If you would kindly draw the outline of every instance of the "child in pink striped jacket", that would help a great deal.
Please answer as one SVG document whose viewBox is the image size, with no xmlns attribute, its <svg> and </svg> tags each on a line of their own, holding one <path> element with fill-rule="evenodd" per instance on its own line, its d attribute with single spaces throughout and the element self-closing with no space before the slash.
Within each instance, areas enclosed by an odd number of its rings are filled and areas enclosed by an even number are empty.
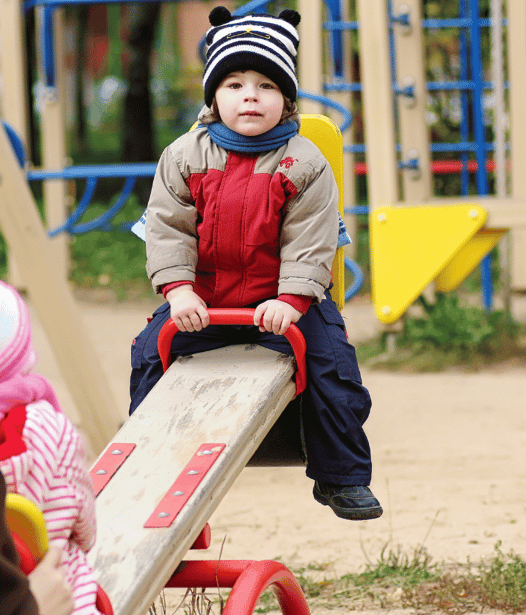
<svg viewBox="0 0 526 615">
<path fill-rule="evenodd" d="M 87 469 L 85 449 L 81 436 L 60 408 L 51 386 L 43 376 L 30 373 L 36 358 L 32 345 L 29 315 L 26 305 L 12 287 L 0 281 L 0 469 L 5 478 L 8 493 L 15 492 L 28 498 L 40 508 L 45 519 L 50 546 L 60 549 L 62 553 L 61 563 L 67 580 L 73 589 L 75 615 L 99 615 L 95 604 L 98 589 L 85 555 L 95 542 L 95 503 L 92 482 Z"/>
</svg>

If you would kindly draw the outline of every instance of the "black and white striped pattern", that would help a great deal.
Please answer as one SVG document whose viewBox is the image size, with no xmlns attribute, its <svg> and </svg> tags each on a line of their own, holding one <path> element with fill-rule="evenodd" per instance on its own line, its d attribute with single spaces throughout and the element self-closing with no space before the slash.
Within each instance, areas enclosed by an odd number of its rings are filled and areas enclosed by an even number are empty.
<svg viewBox="0 0 526 615">
<path fill-rule="evenodd" d="M 297 29 L 285 20 L 267 15 L 250 15 L 240 18 L 235 18 L 224 24 L 210 28 L 207 32 L 206 39 L 208 45 L 207 54 L 207 61 L 203 78 L 203 84 L 205 92 L 205 103 L 210 107 L 217 87 L 228 74 L 237 70 L 254 70 L 263 74 L 276 83 L 284 95 L 292 101 L 296 99 L 298 84 L 296 74 L 296 58 L 299 39 Z"/>
</svg>

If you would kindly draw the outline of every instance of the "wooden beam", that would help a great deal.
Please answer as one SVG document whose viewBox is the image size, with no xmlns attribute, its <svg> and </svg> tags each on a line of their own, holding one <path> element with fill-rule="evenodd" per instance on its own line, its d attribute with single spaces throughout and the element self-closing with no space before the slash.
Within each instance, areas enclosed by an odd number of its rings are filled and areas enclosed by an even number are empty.
<svg viewBox="0 0 526 615">
<path fill-rule="evenodd" d="M 510 124 L 511 196 L 515 199 L 520 199 L 526 201 L 526 174 L 523 170 L 524 162 L 526 158 L 526 118 L 524 112 L 524 101 L 526 97 L 526 74 L 524 70 L 524 61 L 526 57 L 526 4 L 522 2 L 506 2 L 508 45 L 508 69 L 510 85 L 509 90 Z M 514 229 L 511 234 L 511 250 L 512 254 L 511 273 L 511 285 L 513 290 L 526 290 L 526 269 L 524 265 L 526 258 L 526 229 Z"/>
<path fill-rule="evenodd" d="M 115 402 L 108 383 L 92 344 L 86 334 L 82 323 L 77 316 L 78 310 L 67 282 L 60 273 L 55 254 L 45 230 L 24 174 L 16 159 L 5 131 L 0 125 L 0 228 L 16 260 L 19 270 L 54 352 L 63 376 L 82 417 L 83 425 L 95 453 L 99 452 L 110 439 L 118 428 L 118 419 Z"/>
<path fill-rule="evenodd" d="M 402 159 L 406 161 L 416 155 L 419 161 L 419 170 L 402 169 L 403 199 L 409 201 L 425 201 L 433 195 L 430 165 L 429 130 L 426 120 L 427 98 L 426 80 L 424 65 L 424 51 L 421 8 L 422 0 L 398 0 L 392 11 L 396 14 L 408 11 L 410 22 L 409 28 L 396 23 L 394 27 L 397 86 L 402 87 L 413 86 L 415 94 L 414 99 L 399 95 L 397 101 Z"/>
<path fill-rule="evenodd" d="M 40 75 L 41 85 L 45 93 L 42 97 L 41 126 L 41 142 L 43 169 L 56 170 L 66 166 L 66 141 L 65 108 L 66 87 L 64 69 L 64 8 L 54 8 L 53 13 L 53 35 L 55 55 L 55 88 L 43 88 L 44 77 Z M 46 180 L 43 185 L 46 225 L 50 230 L 63 224 L 67 216 L 66 191 L 66 182 L 60 179 Z M 69 234 L 62 233 L 54 239 L 52 248 L 56 256 L 57 274 L 62 276 L 64 280 L 68 279 L 70 262 L 69 255 Z M 43 32 L 39 31 L 38 40 L 42 40 Z"/>
<path fill-rule="evenodd" d="M 323 95 L 323 51 L 322 4 L 321 0 L 299 0 L 297 7 L 303 18 L 298 25 L 298 30 L 300 37 L 300 44 L 298 52 L 298 79 L 300 88 L 310 94 Z M 302 99 L 299 103 L 301 113 L 320 114 L 324 112 L 323 107 L 320 103 L 307 99 Z"/>
<path fill-rule="evenodd" d="M 364 122 L 364 130 L 366 138 L 366 157 L 368 168 L 368 201 L 371 212 L 378 207 L 400 200 L 398 187 L 399 175 L 395 136 L 395 126 L 390 66 L 387 5 L 386 0 L 357 0 L 360 35 L 360 59 L 363 91 L 362 95 Z"/>
<path fill-rule="evenodd" d="M 514 199 L 500 199 L 496 197 L 481 197 L 474 195 L 470 197 L 433 198 L 424 203 L 413 203 L 413 205 L 445 206 L 446 205 L 459 205 L 473 203 L 482 206 L 488 213 L 488 217 L 485 226 L 487 228 L 520 230 L 526 228 L 526 200 Z M 395 204 L 398 206 L 405 206 L 412 204 L 404 202 Z"/>
</svg>

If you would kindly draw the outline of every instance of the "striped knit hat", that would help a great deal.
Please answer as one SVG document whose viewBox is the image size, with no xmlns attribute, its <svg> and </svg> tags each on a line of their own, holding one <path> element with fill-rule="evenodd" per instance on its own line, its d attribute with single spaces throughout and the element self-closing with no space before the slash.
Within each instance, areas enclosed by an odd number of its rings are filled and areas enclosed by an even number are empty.
<svg viewBox="0 0 526 615">
<path fill-rule="evenodd" d="M 30 317 L 27 307 L 15 289 L 4 282 L 0 280 L 0 383 L 19 373 L 23 374 L 29 372 L 36 360 L 36 355 L 32 347 Z"/>
<path fill-rule="evenodd" d="M 299 37 L 295 26 L 300 22 L 300 14 L 293 10 L 283 10 L 278 17 L 265 14 L 252 14 L 241 17 L 233 17 L 226 7 L 216 7 L 210 12 L 209 19 L 212 26 L 206 33 L 207 59 L 203 79 L 204 92 L 206 105 L 211 107 L 215 92 L 222 80 L 229 74 L 238 70 L 254 70 L 264 75 L 278 85 L 283 95 L 292 101 L 296 100 L 298 85 L 296 73 L 296 59 Z"/>
</svg>

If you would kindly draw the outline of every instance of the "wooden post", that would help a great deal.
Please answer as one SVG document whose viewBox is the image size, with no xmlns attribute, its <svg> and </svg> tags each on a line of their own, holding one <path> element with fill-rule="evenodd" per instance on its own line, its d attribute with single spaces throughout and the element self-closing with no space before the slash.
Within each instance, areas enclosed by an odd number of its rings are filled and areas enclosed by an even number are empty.
<svg viewBox="0 0 526 615">
<path fill-rule="evenodd" d="M 100 452 L 117 430 L 119 422 L 114 399 L 95 352 L 77 316 L 78 311 L 67 282 L 57 271 L 57 260 L 40 218 L 37 208 L 23 172 L 16 159 L 4 129 L 0 127 L 0 227 L 18 264 L 19 270 L 49 340 L 66 383 L 78 408 L 84 427 L 95 453 Z"/>
<path fill-rule="evenodd" d="M 353 153 L 344 151 L 343 156 L 344 171 L 343 174 L 343 202 L 345 208 L 350 208 L 356 204 L 356 184 L 354 170 L 354 157 Z M 346 83 L 350 82 L 352 77 L 351 64 L 351 43 L 350 45 L 351 32 L 343 29 L 342 34 L 343 60 L 343 70 L 342 81 Z M 356 217 L 347 214 L 344 218 L 346 227 L 353 240 L 352 244 L 346 246 L 345 253 L 349 258 L 355 258 L 357 247 L 357 230 Z M 352 102 L 353 96 L 351 92 L 333 92 L 330 96 L 333 100 L 348 110 L 352 111 Z M 342 134 L 343 146 L 348 146 L 352 144 L 353 140 L 353 127 L 352 125 Z M 342 20 L 349 21 L 350 15 L 348 2 L 342 2 Z M 341 115 L 336 111 L 329 113 L 336 124 L 340 124 L 341 120 Z"/>
<path fill-rule="evenodd" d="M 2 89 L 0 99 L 0 115 L 16 132 L 26 147 L 28 143 L 28 129 L 29 124 L 27 102 L 26 74 L 25 31 L 23 15 L 23 3 L 19 0 L 0 0 L 0 72 L 2 83 Z M 22 286 L 19 272 L 14 258 L 9 254 L 8 259 L 10 283 L 18 288 Z"/>
<path fill-rule="evenodd" d="M 416 157 L 419 162 L 419 170 L 404 169 L 402 173 L 403 201 L 409 203 L 422 204 L 432 196 L 432 186 L 430 165 L 429 134 L 426 118 L 426 100 L 427 94 L 424 64 L 424 50 L 422 29 L 421 0 L 397 0 L 393 9 L 394 15 L 408 11 L 410 22 L 409 28 L 397 23 L 394 27 L 397 85 L 401 87 L 413 86 L 415 95 L 414 99 L 398 95 L 398 114 L 400 135 L 401 155 L 403 161 Z"/>
<path fill-rule="evenodd" d="M 298 0 L 298 10 L 302 16 L 298 29 L 300 38 L 298 70 L 299 88 L 309 93 L 319 95 L 323 94 L 323 56 L 322 33 L 322 0 Z M 301 114 L 318 114 L 323 113 L 323 104 L 303 98 L 300 103 Z"/>
<path fill-rule="evenodd" d="M 366 156 L 368 171 L 368 199 L 370 211 L 382 205 L 393 204 L 399 200 L 398 180 L 399 176 L 395 136 L 395 127 L 388 41 L 388 17 L 386 0 L 357 0 L 360 29 L 360 58 L 362 75 L 364 126 L 366 145 Z"/>
<path fill-rule="evenodd" d="M 510 116 L 510 150 L 511 172 L 511 195 L 513 199 L 523 201 L 526 209 L 526 174 L 523 169 L 526 158 L 526 118 L 524 112 L 524 102 L 526 98 L 526 74 L 524 70 L 524 64 L 526 60 L 526 2 L 507 2 L 508 58 L 508 69 L 510 85 L 509 94 Z M 526 269 L 524 265 L 526 258 L 526 229 L 512 229 L 511 234 L 512 253 L 511 274 L 511 285 L 513 290 L 526 291 Z"/>
<path fill-rule="evenodd" d="M 53 170 L 59 170 L 63 168 L 66 162 L 65 98 L 66 94 L 64 78 L 64 17 L 62 8 L 55 8 L 53 12 L 53 35 L 55 50 L 55 88 L 46 88 L 42 101 L 41 128 L 42 160 L 44 169 Z M 44 181 L 44 196 L 46 223 L 48 228 L 54 228 L 64 223 L 67 213 L 67 198 L 65 181 L 58 179 Z M 57 274 L 62 276 L 64 280 L 68 280 L 69 266 L 69 237 L 63 233 L 52 239 L 52 248 L 55 253 L 57 261 Z M 40 23 L 38 40 L 42 40 L 42 31 Z"/>
<path fill-rule="evenodd" d="M 0 114 L 7 123 L 17 132 L 25 145 L 28 141 L 28 114 L 25 69 L 26 63 L 23 8 L 21 0 L 0 0 L 0 72 L 2 79 L 2 96 L 0 108 Z"/>
</svg>

